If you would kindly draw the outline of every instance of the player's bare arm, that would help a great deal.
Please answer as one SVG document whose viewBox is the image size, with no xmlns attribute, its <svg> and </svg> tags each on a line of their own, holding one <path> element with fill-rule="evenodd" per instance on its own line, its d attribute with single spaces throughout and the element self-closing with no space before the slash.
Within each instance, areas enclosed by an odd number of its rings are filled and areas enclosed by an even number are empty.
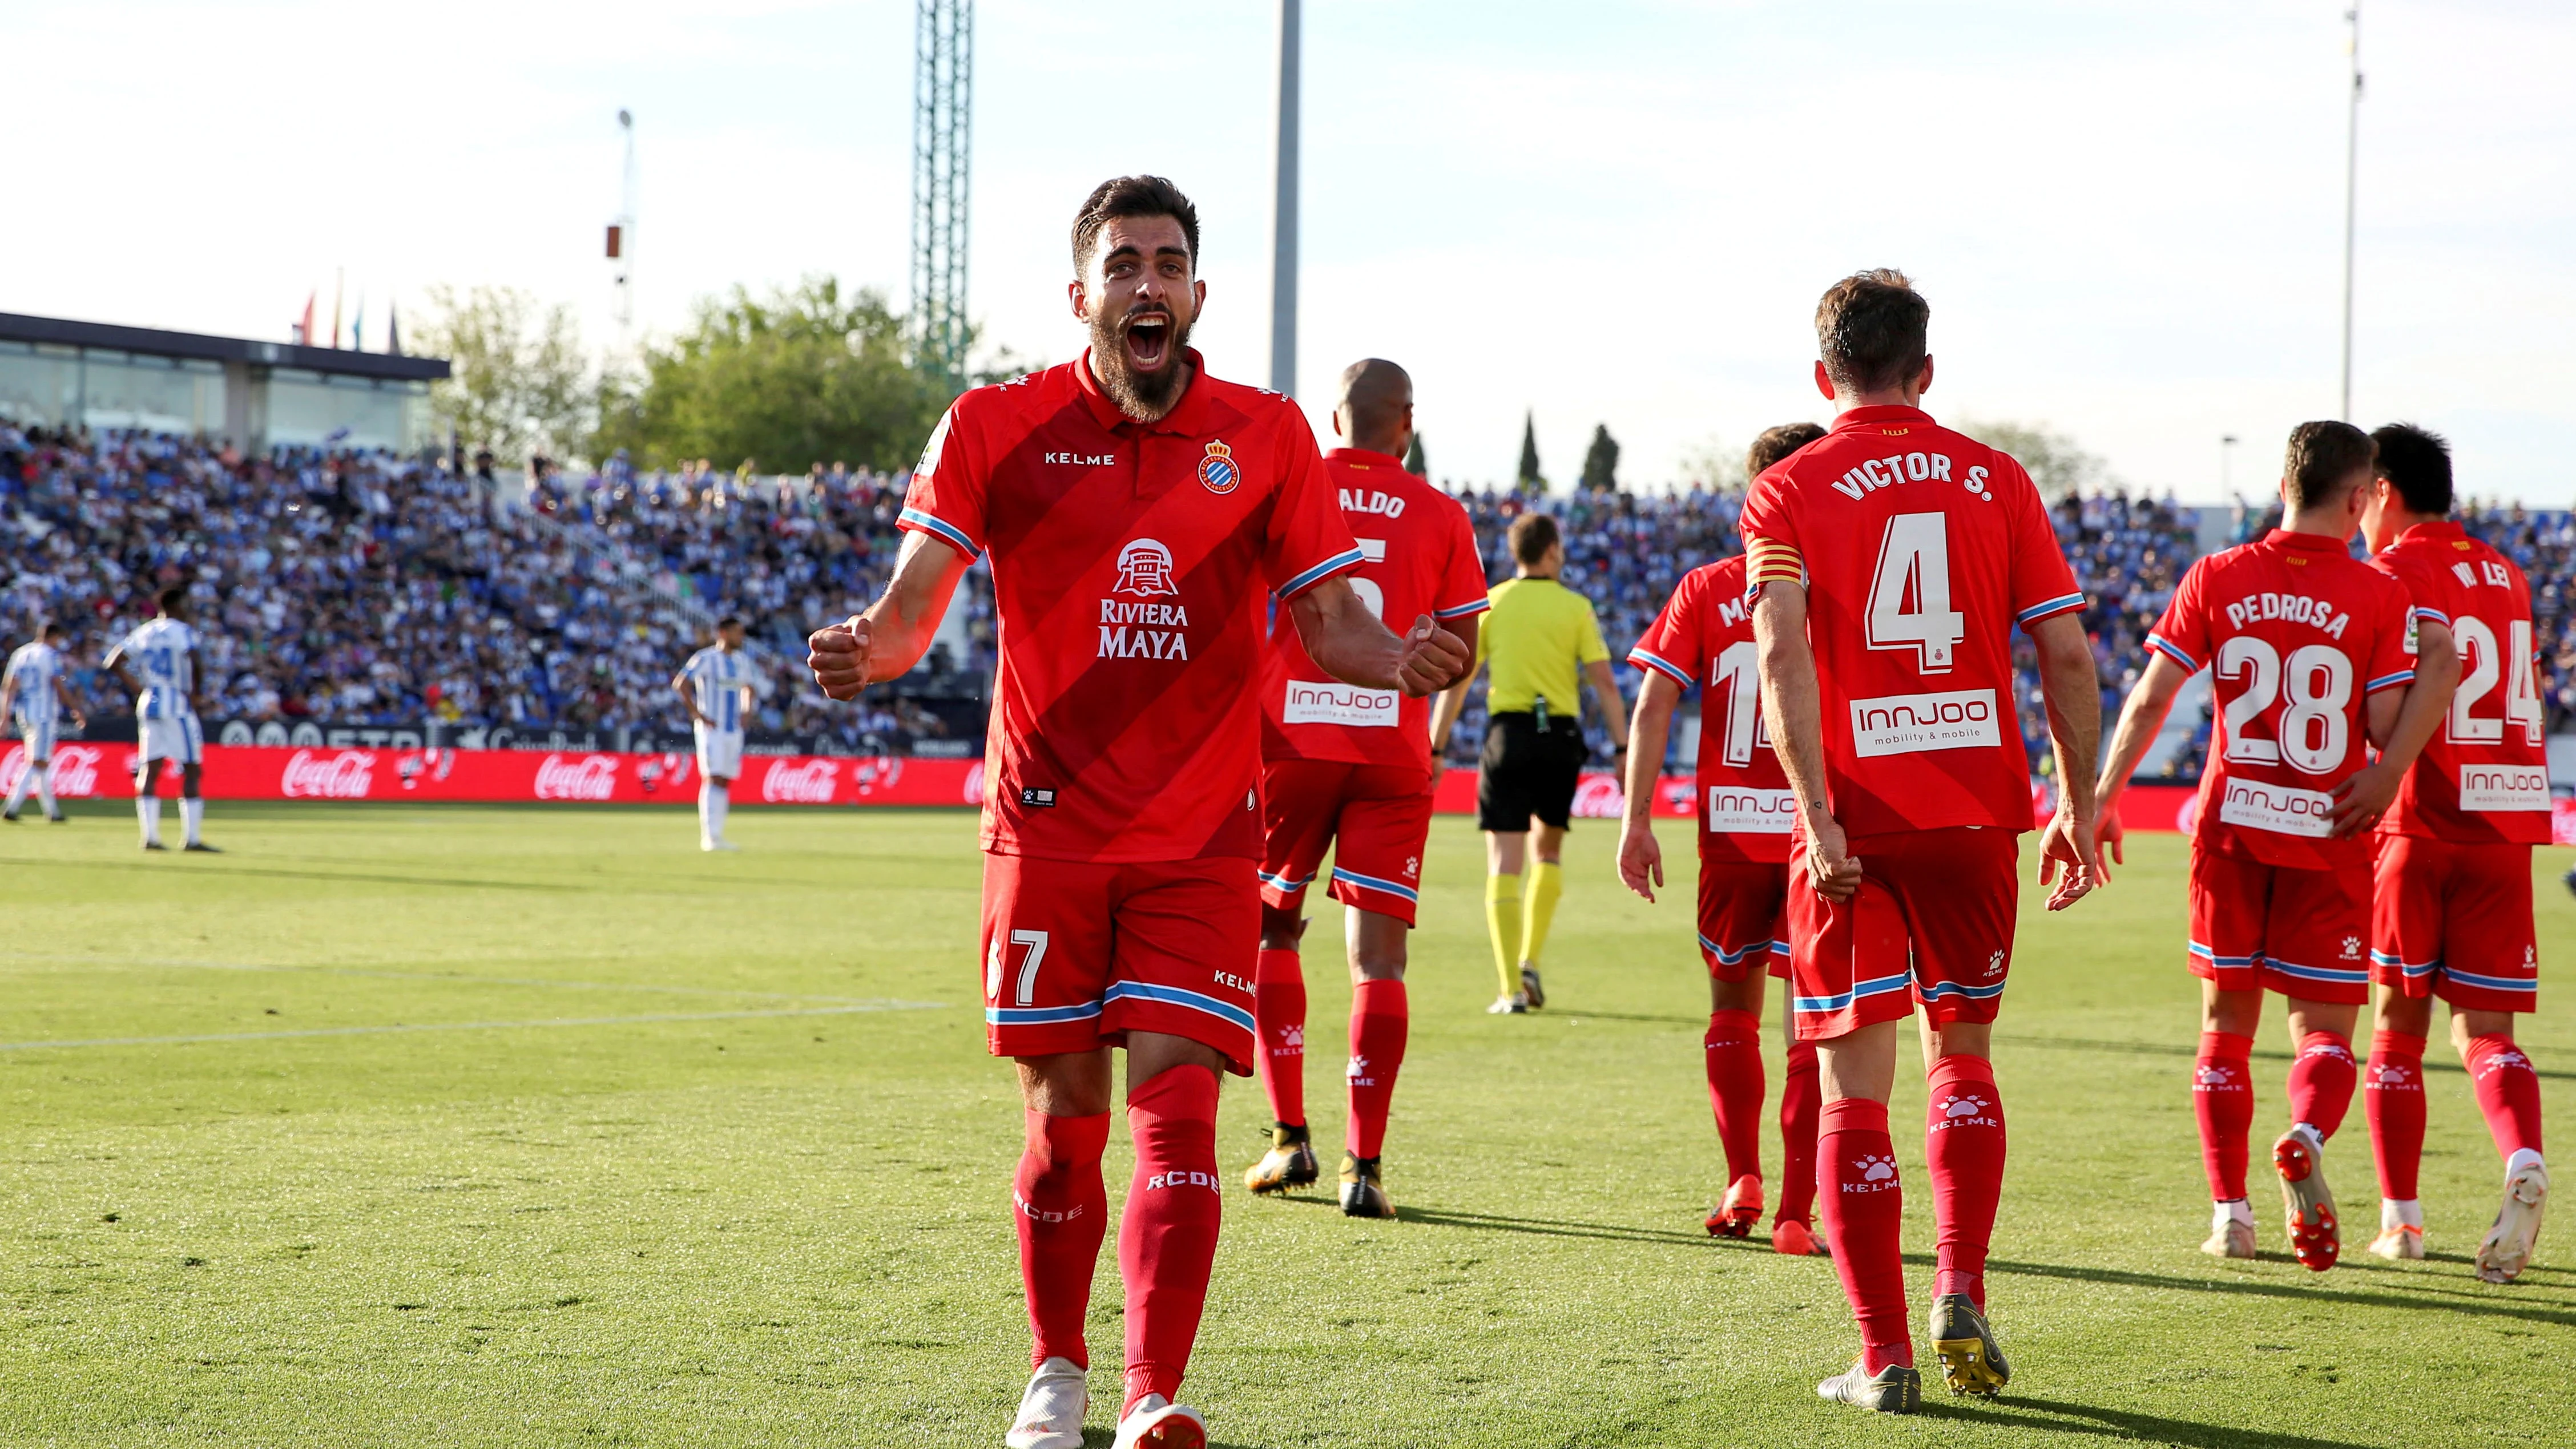
<svg viewBox="0 0 2576 1449">
<path fill-rule="evenodd" d="M 1806 635 L 1807 603 L 1804 587 L 1780 579 L 1764 584 L 1753 613 L 1763 709 L 1777 755 L 1796 799 L 1808 845 L 1806 860 L 1811 887 L 1829 900 L 1846 900 L 1856 891 L 1863 872 L 1861 863 L 1849 854 L 1846 835 L 1829 810 L 1822 738 L 1820 691 L 1813 652 Z"/>
<path fill-rule="evenodd" d="M 75 729 L 85 730 L 87 726 L 85 713 L 74 700 L 63 677 L 58 673 L 53 682 L 53 687 L 60 705 L 65 714 L 72 722 Z M 0 688 L 0 700 L 9 697 L 5 688 Z"/>
<path fill-rule="evenodd" d="M 1401 638 L 1379 621 L 1344 578 L 1333 577 L 1298 595 L 1290 604 L 1291 615 L 1310 658 L 1321 670 L 1346 683 L 1399 690 L 1417 698 L 1447 689 L 1473 664 L 1474 647 L 1424 613 Z"/>
<path fill-rule="evenodd" d="M 670 684 L 682 701 L 692 723 L 709 725 L 713 723 L 698 707 L 689 677 L 685 671 L 674 676 Z"/>
<path fill-rule="evenodd" d="M 103 661 L 103 665 L 119 682 L 121 688 L 129 695 L 141 695 L 141 687 L 129 670 L 126 664 L 124 643 L 121 641 L 113 647 Z"/>
<path fill-rule="evenodd" d="M 2100 729 L 2099 675 L 2079 615 L 2069 613 L 2037 621 L 2029 631 L 2039 657 L 2042 687 L 2060 787 L 2056 811 L 2042 832 L 2037 879 L 2042 886 L 2056 885 L 2047 902 L 2048 910 L 2062 910 L 2110 878 L 2101 863 L 2095 829 L 2099 809 L 2094 793 Z"/>
<path fill-rule="evenodd" d="M 2123 706 L 2108 758 L 2104 760 L 2094 788 L 2096 812 L 2094 830 L 2099 849 L 2107 852 L 2114 863 L 2124 864 L 2124 831 L 2116 804 L 2139 762 L 2162 728 L 2177 693 L 2190 674 L 2162 652 L 2151 652 L 2147 667 Z"/>
<path fill-rule="evenodd" d="M 2418 653 L 2413 682 L 2401 691 L 2383 691 L 2370 697 L 2367 705 L 2370 736 L 2380 755 L 2334 790 L 2333 828 L 2338 837 L 2371 828 L 2394 801 L 2408 771 L 2443 722 L 2461 676 L 2461 661 L 2451 630 L 2443 625 L 2426 620 L 2418 622 Z M 2391 715 L 2383 729 L 2382 712 Z"/>
<path fill-rule="evenodd" d="M 970 560 L 943 541 L 921 532 L 907 532 L 898 554 L 895 571 L 883 594 L 861 614 L 810 634 L 808 665 L 825 696 L 839 702 L 854 699 L 867 685 L 899 677 L 917 664 L 928 648 Z"/>
<path fill-rule="evenodd" d="M 1646 671 L 1627 736 L 1629 745 L 1623 782 L 1625 798 L 1617 859 L 1620 880 L 1649 903 L 1655 900 L 1654 889 L 1665 885 L 1659 841 L 1653 831 L 1652 810 L 1668 738 L 1671 717 L 1681 698 L 1681 685 L 1658 670 Z"/>
</svg>

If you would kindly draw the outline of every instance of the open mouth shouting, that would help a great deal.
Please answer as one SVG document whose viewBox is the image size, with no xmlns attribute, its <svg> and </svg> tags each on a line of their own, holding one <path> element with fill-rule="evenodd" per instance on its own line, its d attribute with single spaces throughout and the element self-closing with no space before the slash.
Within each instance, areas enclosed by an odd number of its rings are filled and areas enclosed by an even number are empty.
<svg viewBox="0 0 2576 1449">
<path fill-rule="evenodd" d="M 1149 308 L 1131 314 L 1124 324 L 1122 339 L 1128 365 L 1135 373 L 1150 374 L 1162 370 L 1173 357 L 1175 330 L 1171 313 L 1160 308 Z"/>
</svg>

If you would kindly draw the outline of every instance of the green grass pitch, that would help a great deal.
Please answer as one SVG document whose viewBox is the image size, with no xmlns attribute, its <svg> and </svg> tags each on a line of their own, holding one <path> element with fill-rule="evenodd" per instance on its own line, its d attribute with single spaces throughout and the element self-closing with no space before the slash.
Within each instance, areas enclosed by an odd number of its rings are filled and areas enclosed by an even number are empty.
<svg viewBox="0 0 2576 1449">
<path fill-rule="evenodd" d="M 678 810 L 214 806 L 208 828 L 223 857 L 143 856 L 121 808 L 0 834 L 0 1445 L 997 1445 L 1027 1368 L 1007 1195 L 1021 1119 L 1007 1068 L 982 1055 L 973 937 L 978 878 L 971 817 L 956 812 L 737 811 L 738 857 L 703 857 Z M 1830 1265 L 1706 1238 L 1699 1225 L 1719 1173 L 1698 1060 L 1706 1003 L 1683 878 L 1652 908 L 1615 888 L 1607 823 L 1577 826 L 1540 1016 L 1495 1018 L 1470 824 L 1443 819 L 1432 847 L 1412 971 L 1414 1026 L 1385 1160 L 1400 1222 L 1346 1222 L 1319 1196 L 1262 1202 L 1234 1192 L 1190 1391 L 1221 1445 L 2242 1445 L 2255 1449 L 2569 1443 L 2560 1385 L 2576 1336 L 2576 1218 L 2552 1223 L 2522 1284 L 2480 1286 L 2465 1262 L 2492 1211 L 2500 1171 L 2456 1062 L 2436 1048 L 2425 1191 L 2432 1262 L 2393 1267 L 2359 1253 L 2317 1278 L 2279 1251 L 2279 1203 L 2257 1187 L 2264 1260 L 2222 1265 L 2196 1253 L 2207 1214 L 2187 1091 L 2196 989 L 2183 972 L 2181 842 L 2142 838 L 2112 889 L 2057 919 L 2029 908 L 1997 1048 L 2013 1146 L 1990 1293 L 2018 1377 L 1999 1402 L 1934 1401 L 1912 1422 L 1861 1416 L 1811 1396 L 1856 1346 Z M 1338 907 L 1310 935 L 1315 1123 L 1329 1163 L 1340 1133 Z M 2528 1033 L 2557 1123 L 2576 1122 L 2576 1014 L 2555 979 Z M 1930 1288 L 1919 1079 L 1897 1095 L 1915 1305 Z M 1120 1334 L 1113 1254 L 1094 1295 L 1094 1444 L 1107 1445 Z M 2347 1215 L 2366 1239 L 2376 1198 L 2360 1104 L 2327 1157 Z M 2554 978 L 2576 954 L 2576 903 L 2555 883 L 2569 852 L 2542 850 L 2541 935 Z M 1258 1155 L 1259 1092 L 1229 1082 L 1219 1141 L 1229 1172 Z M 2285 1043 L 2276 1010 L 2258 1043 L 2264 1141 L 2282 1125 Z M 1127 1180 L 1123 1125 L 1108 1163 L 1114 1203 Z"/>
</svg>

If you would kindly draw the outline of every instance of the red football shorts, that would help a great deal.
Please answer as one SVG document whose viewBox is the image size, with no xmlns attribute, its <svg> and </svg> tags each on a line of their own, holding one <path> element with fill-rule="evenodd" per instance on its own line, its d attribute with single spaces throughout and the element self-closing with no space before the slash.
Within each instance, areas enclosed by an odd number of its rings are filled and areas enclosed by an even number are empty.
<svg viewBox="0 0 2576 1449">
<path fill-rule="evenodd" d="M 986 853 L 981 934 L 988 1047 L 993 1056 L 1042 1056 L 1123 1044 L 1128 1031 L 1167 1032 L 1223 1052 L 1236 1075 L 1252 1074 L 1255 1049 L 1252 981 L 1260 931 L 1259 901 L 1250 860 L 1237 857 L 1130 864 L 1075 862 Z"/>
<path fill-rule="evenodd" d="M 2329 1004 L 2359 1004 L 2368 1001 L 2369 968 L 2365 944 L 2369 934 L 2371 871 L 2365 862 L 2343 869 L 2304 869 L 2270 866 L 2252 857 L 2206 851 L 2194 843 L 2189 866 L 2189 965 L 2191 972 L 2229 991 L 2262 989 Z"/>
<path fill-rule="evenodd" d="M 1304 759 L 1266 760 L 1263 779 L 1264 855 L 1259 874 L 1261 900 L 1280 910 L 1298 910 L 1329 845 L 1335 854 L 1328 894 L 1347 905 L 1394 917 L 1412 927 L 1416 918 L 1420 867 L 1433 811 L 1427 769 Z"/>
<path fill-rule="evenodd" d="M 1699 860 L 1698 895 L 1698 941 L 1712 978 L 1729 982 L 1742 981 L 1750 970 L 1767 969 L 1771 976 L 1786 978 L 1790 971 L 1782 914 L 1790 876 L 1787 864 L 1703 859 Z"/>
<path fill-rule="evenodd" d="M 2414 997 L 2437 995 L 2457 1009 L 2526 1012 L 2535 1010 L 2537 974 L 2530 845 L 2517 843 L 2459 843 L 2390 834 L 2379 841 L 2372 920 L 2371 974 L 2378 983 Z"/>
<path fill-rule="evenodd" d="M 1863 865 L 1863 884 L 1851 899 L 1836 904 L 1819 895 L 1806 880 L 1803 835 L 1793 845 L 1786 909 L 1795 1029 L 1801 1040 L 1832 1039 L 1873 1024 L 1909 1016 L 1918 1000 L 1932 1025 L 1994 1021 L 2009 970 L 2018 898 L 2018 836 L 2000 828 L 1954 827 L 1854 838 L 1849 849 Z"/>
</svg>

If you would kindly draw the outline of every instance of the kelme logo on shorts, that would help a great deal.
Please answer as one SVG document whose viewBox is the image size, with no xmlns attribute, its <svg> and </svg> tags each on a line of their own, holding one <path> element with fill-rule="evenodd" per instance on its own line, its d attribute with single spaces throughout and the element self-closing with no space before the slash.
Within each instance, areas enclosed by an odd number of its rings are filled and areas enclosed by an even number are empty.
<svg viewBox="0 0 2576 1449">
<path fill-rule="evenodd" d="M 1243 478 L 1227 444 L 1219 440 L 1210 440 L 1198 467 L 1198 476 L 1205 487 L 1214 494 L 1224 495 L 1236 490 Z"/>
</svg>

